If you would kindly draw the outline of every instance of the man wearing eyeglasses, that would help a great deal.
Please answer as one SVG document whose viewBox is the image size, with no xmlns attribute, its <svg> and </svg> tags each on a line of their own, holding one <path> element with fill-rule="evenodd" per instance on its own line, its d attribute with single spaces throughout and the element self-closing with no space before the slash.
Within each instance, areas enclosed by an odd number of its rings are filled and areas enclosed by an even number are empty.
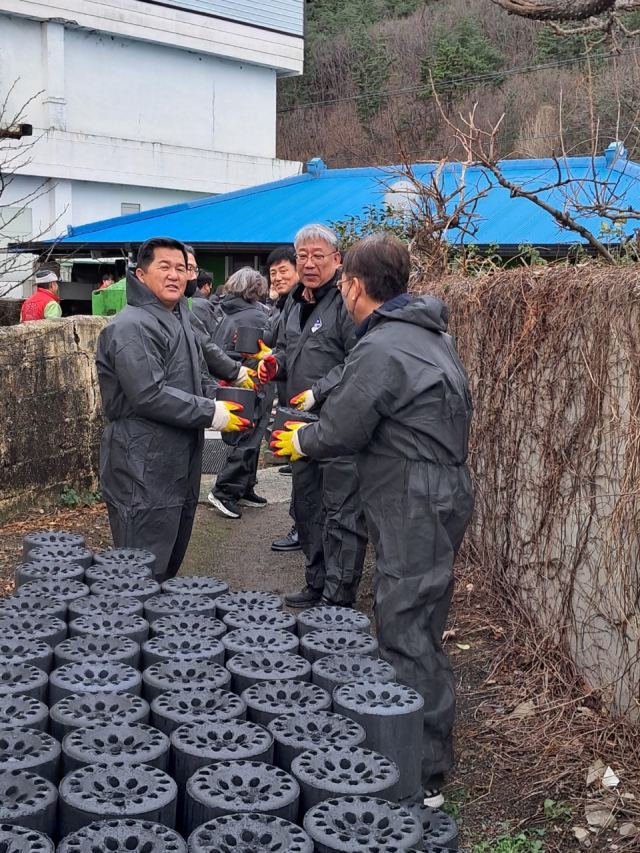
<svg viewBox="0 0 640 853">
<path fill-rule="evenodd" d="M 339 384 L 347 356 L 356 343 L 354 324 L 348 314 L 336 285 L 339 276 L 341 259 L 337 235 L 326 226 L 313 224 L 300 229 L 294 241 L 299 282 L 291 292 L 292 304 L 280 332 L 274 353 L 260 361 L 259 376 L 263 382 L 271 379 L 286 382 L 287 400 L 302 410 L 318 411 L 331 391 Z M 307 459 L 292 464 L 294 508 L 300 544 L 305 555 L 305 586 L 300 592 L 286 596 L 285 601 L 291 607 L 303 608 L 322 602 L 351 607 L 355 599 L 363 567 L 367 536 L 355 464 L 351 458 L 338 457 L 320 461 Z"/>
</svg>

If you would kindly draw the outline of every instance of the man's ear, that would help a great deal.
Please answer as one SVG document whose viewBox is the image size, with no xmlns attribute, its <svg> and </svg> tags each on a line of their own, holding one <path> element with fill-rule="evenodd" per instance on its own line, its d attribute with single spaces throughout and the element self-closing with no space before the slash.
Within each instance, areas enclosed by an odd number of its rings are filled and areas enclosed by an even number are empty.
<svg viewBox="0 0 640 853">
<path fill-rule="evenodd" d="M 353 294 L 354 298 L 359 298 L 365 295 L 365 290 L 363 281 L 358 277 L 354 277 L 353 282 Z"/>
<path fill-rule="evenodd" d="M 144 278 L 145 272 L 139 267 L 137 267 L 135 271 L 136 276 L 143 284 L 144 282 Z"/>
</svg>

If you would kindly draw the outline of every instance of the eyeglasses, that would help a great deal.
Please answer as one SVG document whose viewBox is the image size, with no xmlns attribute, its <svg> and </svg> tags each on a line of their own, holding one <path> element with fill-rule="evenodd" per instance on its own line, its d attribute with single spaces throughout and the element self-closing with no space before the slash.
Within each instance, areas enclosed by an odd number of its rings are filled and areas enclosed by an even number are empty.
<svg viewBox="0 0 640 853">
<path fill-rule="evenodd" d="M 199 271 L 199 270 L 198 266 L 190 265 L 187 266 L 187 271 L 190 273 L 195 273 L 196 277 L 198 275 Z"/>
<path fill-rule="evenodd" d="M 310 256 L 305 253 L 299 253 L 295 256 L 298 263 L 305 264 L 310 261 L 316 266 L 322 263 L 323 259 L 330 257 L 335 254 L 335 251 L 327 254 L 315 253 Z"/>
<path fill-rule="evenodd" d="M 351 278 L 344 279 L 340 278 L 336 283 L 336 285 L 337 289 L 341 291 L 343 286 L 352 283 L 354 279 L 353 277 L 349 277 Z"/>
</svg>

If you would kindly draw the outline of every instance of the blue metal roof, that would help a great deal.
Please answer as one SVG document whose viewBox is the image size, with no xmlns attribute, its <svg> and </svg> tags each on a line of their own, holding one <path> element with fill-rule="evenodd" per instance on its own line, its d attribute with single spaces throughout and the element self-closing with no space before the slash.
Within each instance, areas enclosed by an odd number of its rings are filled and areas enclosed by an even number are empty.
<svg viewBox="0 0 640 853">
<path fill-rule="evenodd" d="M 320 161 L 312 161 L 307 173 L 280 181 L 196 201 L 69 228 L 67 236 L 59 242 L 60 249 L 84 246 L 106 247 L 135 245 L 153 236 L 170 236 L 198 246 L 221 250 L 263 247 L 292 242 L 296 231 L 309 222 L 329 223 L 363 215 L 368 205 L 382 206 L 385 193 L 404 176 L 402 167 L 380 167 L 327 170 Z M 626 159 L 626 154 L 619 143 L 611 145 L 603 157 L 566 158 L 558 163 L 549 159 L 503 161 L 500 165 L 505 178 L 527 190 L 556 182 L 559 168 L 561 179 L 571 178 L 571 185 L 550 190 L 541 196 L 555 207 L 565 210 L 596 235 L 600 234 L 602 216 L 575 214 L 575 202 L 592 203 L 597 187 L 601 198 L 617 206 L 640 210 L 640 166 Z M 464 242 L 482 245 L 494 243 L 500 246 L 576 244 L 579 235 L 559 226 L 551 216 L 528 200 L 510 197 L 510 191 L 497 185 L 494 177 L 480 167 L 470 165 L 465 172 L 466 196 L 472 196 L 479 190 L 488 189 L 487 195 L 479 200 L 476 207 L 476 234 L 463 236 Z M 461 165 L 453 163 L 442 170 L 438 179 L 445 193 L 452 193 L 460 183 Z M 439 167 L 432 164 L 417 164 L 411 168 L 416 179 L 427 182 Z M 631 220 L 622 227 L 630 235 L 637 224 Z"/>
</svg>

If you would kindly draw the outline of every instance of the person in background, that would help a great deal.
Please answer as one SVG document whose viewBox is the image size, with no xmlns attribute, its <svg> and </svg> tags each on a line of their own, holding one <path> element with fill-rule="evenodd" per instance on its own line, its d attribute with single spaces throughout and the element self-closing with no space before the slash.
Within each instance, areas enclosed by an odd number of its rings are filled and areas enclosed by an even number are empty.
<svg viewBox="0 0 640 853">
<path fill-rule="evenodd" d="M 286 319 L 285 308 L 292 304 L 289 296 L 298 281 L 294 246 L 284 245 L 273 250 L 267 260 L 269 271 L 270 286 L 276 296 L 271 313 L 271 328 L 270 345 L 275 346 L 282 327 Z M 271 547 L 275 551 L 290 551 L 301 550 L 295 519 L 289 532 L 284 536 L 273 541 Z M 289 405 L 285 382 L 278 382 L 275 387 L 279 405 L 285 407 Z M 292 476 L 292 469 L 290 464 L 279 468 L 279 473 L 286 476 Z M 294 502 L 293 495 L 290 507 L 290 516 L 294 519 Z"/>
<path fill-rule="evenodd" d="M 104 289 L 114 284 L 114 278 L 113 274 L 109 273 L 102 274 L 101 283 L 99 290 Z"/>
<path fill-rule="evenodd" d="M 381 657 L 394 666 L 398 681 L 415 689 L 424 697 L 422 776 L 424 804 L 434 807 L 441 805 L 444 775 L 453 765 L 452 735 L 455 712 L 455 678 L 441 642 L 453 594 L 453 564 L 472 514 L 474 499 L 467 458 L 472 408 L 468 378 L 447 329 L 448 311 L 444 303 L 431 296 L 412 298 L 407 294 L 410 267 L 409 250 L 390 234 L 378 234 L 363 239 L 346 251 L 339 286 L 344 304 L 357 325 L 358 343 L 347 359 L 341 383 L 328 395 L 317 424 L 292 423 L 274 436 L 273 448 L 301 464 L 305 458 L 328 459 L 340 454 L 355 456 L 367 525 L 376 554 L 374 612 Z"/>
<path fill-rule="evenodd" d="M 57 274 L 51 270 L 41 269 L 36 272 L 34 277 L 36 292 L 26 299 L 21 308 L 21 322 L 60 318 L 62 314 L 59 297 L 59 286 Z"/>
<path fill-rule="evenodd" d="M 245 435 L 229 437 L 225 443 L 233 445 L 223 468 L 219 473 L 214 487 L 208 495 L 208 501 L 224 516 L 235 519 L 242 517 L 242 506 L 261 508 L 267 504 L 267 500 L 255 493 L 260 446 L 267 428 L 273 399 L 273 387 L 258 390 L 253 430 Z M 214 342 L 227 353 L 244 361 L 243 369 L 255 369 L 258 361 L 250 355 L 237 353 L 235 349 L 236 332 L 241 328 L 255 329 L 262 340 L 269 326 L 269 311 L 260 300 L 266 295 L 267 285 L 265 278 L 257 271 L 245 266 L 232 275 L 224 286 L 224 292 L 219 304 L 221 319 L 213 338 Z"/>
<path fill-rule="evenodd" d="M 213 282 L 213 277 L 211 273 L 200 269 L 197 273 L 196 283 L 197 287 L 192 300 L 192 311 L 206 329 L 209 334 L 213 335 L 219 319 L 217 316 L 217 307 L 210 299 Z"/>
<path fill-rule="evenodd" d="M 300 229 L 294 240 L 299 283 L 293 288 L 274 352 L 261 360 L 258 370 L 259 380 L 274 379 L 286 382 L 286 398 L 290 404 L 304 410 L 318 412 L 331 392 L 341 381 L 345 359 L 356 343 L 355 327 L 336 288 L 340 273 L 341 259 L 337 235 L 325 225 L 313 224 Z M 285 596 L 285 602 L 291 607 L 302 608 L 323 602 L 335 605 L 351 606 L 355 600 L 365 558 L 367 534 L 355 463 L 352 458 L 336 454 L 330 458 L 301 460 L 292 462 L 294 511 L 300 541 L 305 557 L 305 587 L 299 592 Z"/>
<path fill-rule="evenodd" d="M 199 294 L 211 290 L 212 277 L 210 273 L 198 269 L 196 258 L 193 247 L 186 245 L 188 261 L 187 272 L 188 277 L 185 295 L 192 298 L 192 309 L 189 313 L 189 319 L 202 350 L 204 359 L 210 374 L 215 380 L 225 382 L 234 386 L 254 390 L 256 386 L 252 378 L 256 373 L 231 358 L 213 341 L 213 331 L 216 326 L 212 312 L 208 311 L 206 295 L 200 297 Z"/>
<path fill-rule="evenodd" d="M 237 414 L 243 407 L 213 399 L 217 386 L 209 377 L 189 319 L 190 312 L 184 295 L 187 283 L 187 254 L 183 244 L 171 238 L 153 238 L 140 245 L 136 266 L 126 269 L 127 304 L 101 331 L 97 344 L 96 365 L 104 411 L 108 422 L 100 445 L 100 479 L 115 547 L 145 548 L 156 555 L 155 578 L 160 582 L 177 574 L 188 546 L 199 496 L 204 429 L 209 427 L 222 432 L 245 431 L 250 423 Z"/>
</svg>

